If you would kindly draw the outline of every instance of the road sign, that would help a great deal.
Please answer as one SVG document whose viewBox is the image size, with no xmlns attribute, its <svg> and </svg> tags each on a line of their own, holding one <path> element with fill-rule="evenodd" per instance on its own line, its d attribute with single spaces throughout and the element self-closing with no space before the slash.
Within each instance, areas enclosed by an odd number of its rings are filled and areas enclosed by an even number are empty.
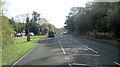
<svg viewBox="0 0 120 67">
<path fill-rule="evenodd" d="M 42 35 L 45 35 L 45 28 L 46 27 L 42 26 Z"/>
<path fill-rule="evenodd" d="M 29 29 L 29 27 L 26 28 Z"/>
</svg>

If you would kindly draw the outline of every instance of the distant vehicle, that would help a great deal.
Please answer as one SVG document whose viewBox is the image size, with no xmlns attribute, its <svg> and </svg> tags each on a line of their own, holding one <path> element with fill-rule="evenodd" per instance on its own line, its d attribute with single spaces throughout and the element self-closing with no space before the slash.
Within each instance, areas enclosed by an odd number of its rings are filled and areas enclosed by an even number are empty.
<svg viewBox="0 0 120 67">
<path fill-rule="evenodd" d="M 21 33 L 22 38 L 23 37 L 26 36 L 25 33 Z"/>
<path fill-rule="evenodd" d="M 17 37 L 21 37 L 21 33 L 17 33 L 16 35 Z"/>
<path fill-rule="evenodd" d="M 68 33 L 64 32 L 63 31 L 63 35 L 66 35 Z"/>
<path fill-rule="evenodd" d="M 34 36 L 34 33 L 30 32 L 30 34 L 29 32 L 30 36 Z"/>
<path fill-rule="evenodd" d="M 53 31 L 49 31 L 48 33 L 48 37 L 55 37 L 55 33 Z"/>
</svg>

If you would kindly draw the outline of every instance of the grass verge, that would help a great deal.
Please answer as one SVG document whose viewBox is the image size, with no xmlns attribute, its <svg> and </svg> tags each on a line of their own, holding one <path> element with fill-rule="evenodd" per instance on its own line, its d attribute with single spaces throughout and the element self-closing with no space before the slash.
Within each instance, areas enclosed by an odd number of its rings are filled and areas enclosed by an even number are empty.
<svg viewBox="0 0 120 67">
<path fill-rule="evenodd" d="M 30 36 L 30 38 L 36 38 L 43 37 L 47 37 L 49 35 L 41 35 L 39 36 Z"/>
<path fill-rule="evenodd" d="M 8 45 L 2 49 L 2 65 L 10 65 L 10 64 L 21 56 L 23 55 L 31 49 L 36 45 L 38 44 L 38 41 L 34 40 L 32 40 L 28 42 L 25 40 L 15 40 L 15 42 L 13 44 L 9 45 Z"/>
<path fill-rule="evenodd" d="M 119 46 L 120 48 L 120 42 L 116 41 L 117 40 L 113 40 L 101 39 L 97 39 L 93 37 L 83 36 L 85 35 L 72 34 L 75 36 L 79 36 L 79 37 L 91 40 L 97 41 L 109 44 L 116 46 Z"/>
</svg>

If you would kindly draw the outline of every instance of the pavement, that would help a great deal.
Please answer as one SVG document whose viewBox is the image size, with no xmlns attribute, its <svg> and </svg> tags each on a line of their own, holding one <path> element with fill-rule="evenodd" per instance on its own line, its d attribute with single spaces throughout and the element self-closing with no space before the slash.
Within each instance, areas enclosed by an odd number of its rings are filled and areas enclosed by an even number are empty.
<svg viewBox="0 0 120 67">
<path fill-rule="evenodd" d="M 12 65 L 20 66 L 24 67 L 23 66 L 31 67 L 29 66 L 45 67 L 45 66 L 47 67 L 51 66 L 49 67 L 119 67 L 120 65 L 119 56 L 120 58 L 119 51 L 119 47 L 114 46 L 100 42 L 93 41 L 70 35 L 57 35 L 56 37 L 50 38 L 45 38 L 41 40 L 39 40 L 40 43 L 35 47 L 27 53 L 14 62 Z"/>
</svg>

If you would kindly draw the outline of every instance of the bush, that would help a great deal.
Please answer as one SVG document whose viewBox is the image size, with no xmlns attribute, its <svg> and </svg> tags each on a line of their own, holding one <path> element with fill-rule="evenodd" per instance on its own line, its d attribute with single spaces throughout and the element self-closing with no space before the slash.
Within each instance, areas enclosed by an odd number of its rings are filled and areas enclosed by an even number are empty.
<svg viewBox="0 0 120 67">
<path fill-rule="evenodd" d="M 3 16 L 2 17 L 2 46 L 4 47 L 6 45 L 10 44 L 14 42 L 13 35 L 14 31 L 12 26 L 10 25 L 7 17 Z"/>
</svg>

